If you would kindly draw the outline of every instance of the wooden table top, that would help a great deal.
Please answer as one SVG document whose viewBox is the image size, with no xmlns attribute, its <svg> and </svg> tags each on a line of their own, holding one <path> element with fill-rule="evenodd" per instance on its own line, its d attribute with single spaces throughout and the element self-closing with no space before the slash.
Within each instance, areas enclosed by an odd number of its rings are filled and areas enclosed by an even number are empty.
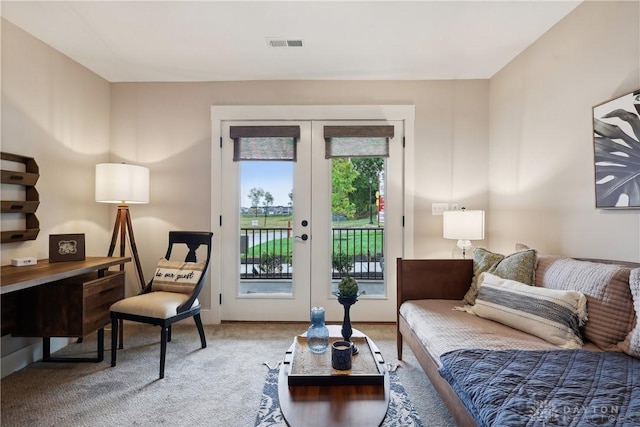
<svg viewBox="0 0 640 427">
<path fill-rule="evenodd" d="M 300 386 L 289 386 L 287 376 L 290 370 L 290 364 L 283 363 L 279 371 L 278 394 L 281 410 L 284 417 L 289 426 L 294 427 L 364 427 L 379 426 L 384 419 L 389 404 L 390 390 L 389 375 L 386 368 L 384 374 L 384 386 L 372 385 Z M 328 325 L 330 337 L 341 337 L 341 325 Z M 366 335 L 354 328 L 352 337 L 366 337 Z M 375 352 L 379 350 L 372 340 L 368 339 L 371 349 Z M 293 351 L 294 343 L 288 351 Z"/>
<path fill-rule="evenodd" d="M 130 261 L 131 257 L 86 257 L 86 259 L 81 261 L 70 261 L 50 263 L 48 259 L 38 260 L 37 264 L 33 265 L 19 267 L 10 265 L 2 266 L 0 272 L 0 294 L 4 294 L 79 275 L 99 270 L 106 269 L 112 266 L 122 264 Z"/>
</svg>

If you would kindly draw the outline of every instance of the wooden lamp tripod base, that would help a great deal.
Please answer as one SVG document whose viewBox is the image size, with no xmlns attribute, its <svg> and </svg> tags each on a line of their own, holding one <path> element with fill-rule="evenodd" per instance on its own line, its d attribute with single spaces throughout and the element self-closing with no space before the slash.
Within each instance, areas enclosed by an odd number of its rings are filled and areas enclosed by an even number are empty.
<svg viewBox="0 0 640 427">
<path fill-rule="evenodd" d="M 129 233 L 129 240 L 131 248 L 131 253 L 134 258 L 135 264 L 140 282 L 141 291 L 145 286 L 145 282 L 137 249 L 133 232 L 131 218 L 128 205 L 123 203 L 118 206 L 113 232 L 108 254 L 109 257 L 113 256 L 119 231 L 120 239 L 120 258 L 125 256 L 127 229 Z M 124 264 L 121 264 L 119 269 L 124 270 Z"/>
<path fill-rule="evenodd" d="M 141 265 L 133 232 L 132 223 L 128 205 L 123 203 L 119 204 L 114 225 L 112 237 L 108 253 L 109 257 L 113 256 L 115 250 L 118 233 L 120 236 L 120 257 L 124 257 L 125 253 L 127 232 L 128 229 L 129 234 L 130 250 L 133 257 L 140 282 L 140 287 L 142 291 L 145 286 L 145 282 Z M 123 349 L 123 325 L 120 323 L 119 332 L 119 348 Z M 124 264 L 120 264 L 120 270 L 124 270 Z"/>
</svg>

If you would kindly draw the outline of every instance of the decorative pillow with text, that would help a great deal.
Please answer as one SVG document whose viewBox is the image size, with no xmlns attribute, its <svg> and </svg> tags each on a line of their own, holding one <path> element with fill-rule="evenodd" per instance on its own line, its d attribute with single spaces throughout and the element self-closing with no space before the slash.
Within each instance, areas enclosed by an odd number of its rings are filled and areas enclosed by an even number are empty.
<svg viewBox="0 0 640 427">
<path fill-rule="evenodd" d="M 194 288 L 202 275 L 204 267 L 204 262 L 197 263 L 174 261 L 169 261 L 163 258 L 158 262 L 156 271 L 153 280 L 153 291 L 157 291 L 174 292 L 191 294 Z"/>
</svg>

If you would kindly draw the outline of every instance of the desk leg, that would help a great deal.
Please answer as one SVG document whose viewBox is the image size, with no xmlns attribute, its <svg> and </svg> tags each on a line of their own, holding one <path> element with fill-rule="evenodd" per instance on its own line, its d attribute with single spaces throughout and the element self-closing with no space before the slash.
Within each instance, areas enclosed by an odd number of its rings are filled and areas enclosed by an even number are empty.
<svg viewBox="0 0 640 427">
<path fill-rule="evenodd" d="M 50 361 L 50 337 L 43 337 L 43 361 L 47 362 Z"/>
<path fill-rule="evenodd" d="M 50 342 L 51 337 L 43 337 L 43 362 L 63 362 L 67 363 L 86 362 L 102 362 L 104 359 L 104 328 L 100 328 L 97 332 L 97 356 L 94 358 L 60 357 L 52 358 L 50 352 L 51 347 Z"/>
<path fill-rule="evenodd" d="M 97 362 L 102 362 L 104 359 L 104 328 L 100 328 L 98 331 L 97 336 L 97 353 L 98 351 L 96 363 Z"/>
</svg>

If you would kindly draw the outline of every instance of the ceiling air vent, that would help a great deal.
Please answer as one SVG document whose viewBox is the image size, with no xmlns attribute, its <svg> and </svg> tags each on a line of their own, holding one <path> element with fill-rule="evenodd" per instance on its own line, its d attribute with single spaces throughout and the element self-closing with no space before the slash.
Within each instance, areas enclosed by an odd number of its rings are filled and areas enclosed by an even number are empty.
<svg viewBox="0 0 640 427">
<path fill-rule="evenodd" d="M 274 48 L 281 47 L 303 47 L 303 39 L 294 39 L 272 38 L 267 38 L 267 42 L 269 46 Z"/>
</svg>

